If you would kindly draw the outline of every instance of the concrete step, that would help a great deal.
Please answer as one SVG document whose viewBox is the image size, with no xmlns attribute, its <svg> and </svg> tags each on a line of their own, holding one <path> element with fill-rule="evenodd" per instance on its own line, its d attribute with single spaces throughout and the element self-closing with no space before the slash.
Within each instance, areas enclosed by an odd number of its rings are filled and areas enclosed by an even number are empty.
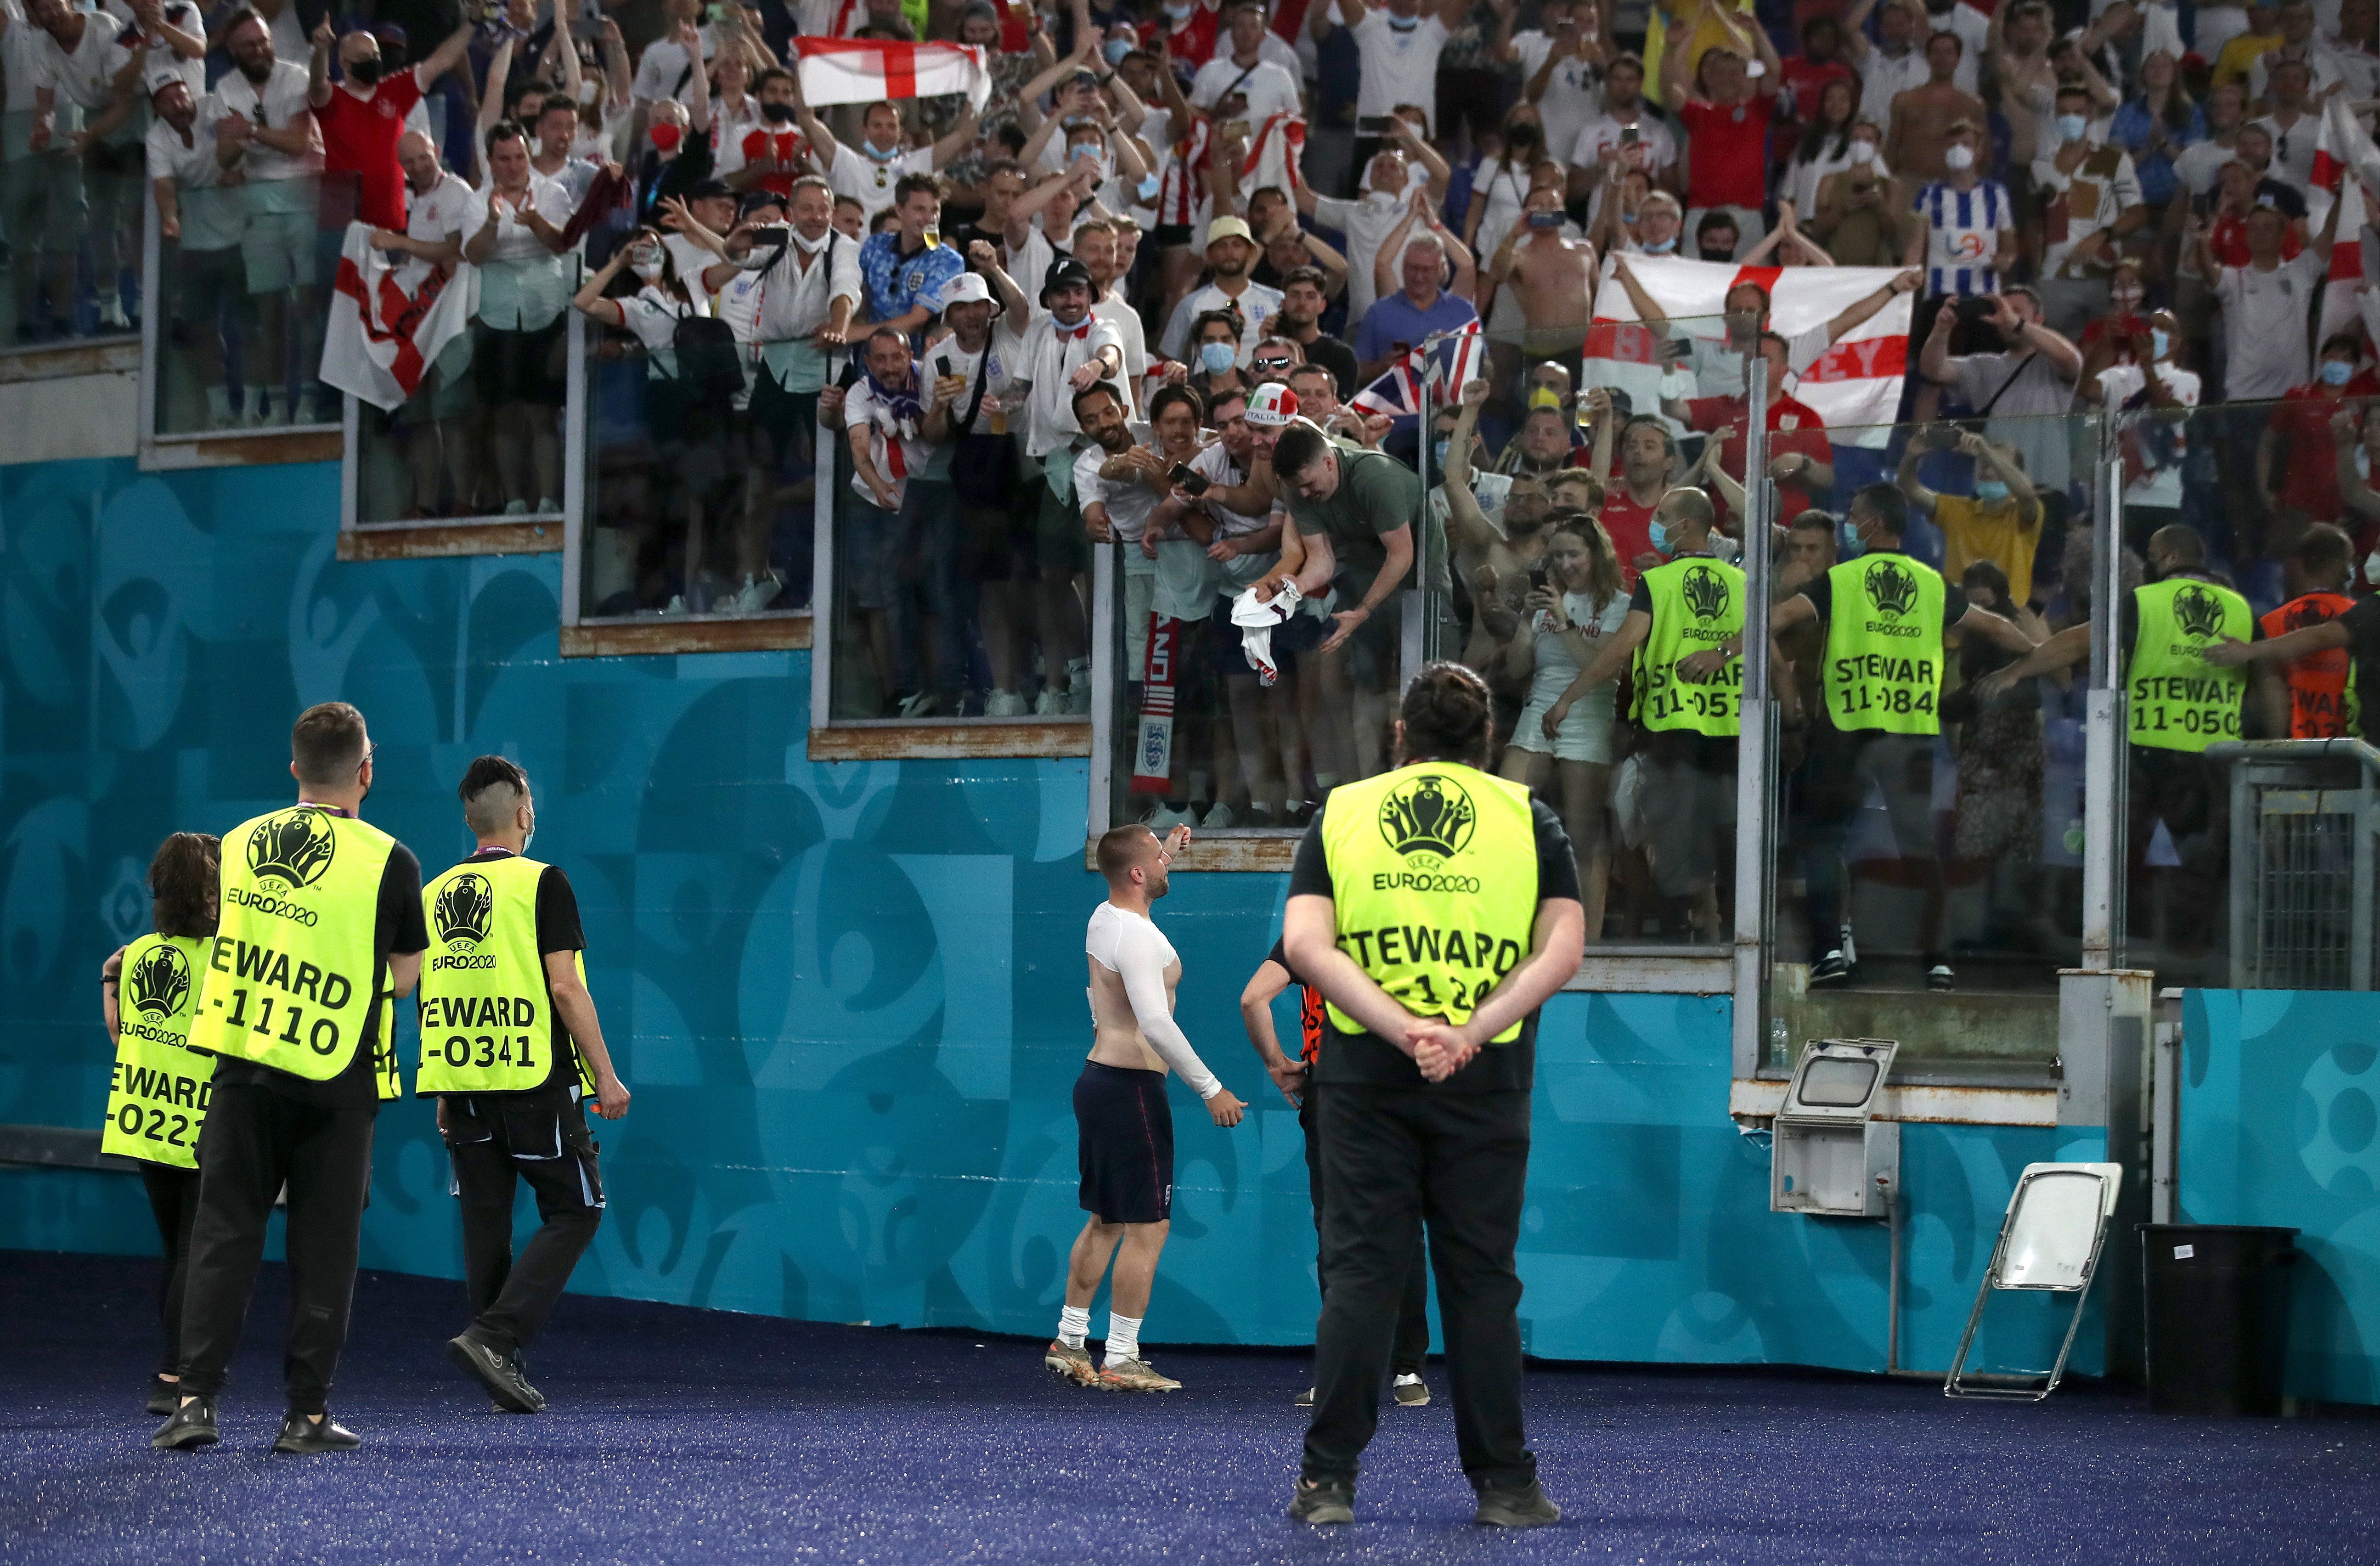
<svg viewBox="0 0 2380 1566">
<path fill-rule="evenodd" d="M 1870 1038 L 1900 1040 L 1899 1070 L 1921 1062 L 1961 1061 L 2046 1063 L 2058 1053 L 2058 996 L 2054 993 L 1970 991 L 1931 992 L 1921 989 L 1855 989 L 1814 990 L 1797 999 L 1780 998 L 1779 1007 L 1796 1059 L 1804 1041 L 1825 1038 Z"/>
</svg>

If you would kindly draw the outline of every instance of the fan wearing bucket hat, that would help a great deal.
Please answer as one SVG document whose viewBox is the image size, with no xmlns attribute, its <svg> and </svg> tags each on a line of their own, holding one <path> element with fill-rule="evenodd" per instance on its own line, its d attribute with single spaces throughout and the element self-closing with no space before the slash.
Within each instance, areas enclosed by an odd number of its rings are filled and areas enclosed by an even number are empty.
<svg viewBox="0 0 2380 1566">
<path fill-rule="evenodd" d="M 1039 619 L 1046 669 L 1051 673 L 1034 707 L 1040 715 L 1089 712 L 1090 666 L 1082 609 L 1090 546 L 1075 504 L 1073 458 L 1083 432 L 1073 406 L 1075 394 L 1105 381 L 1121 388 L 1124 352 L 1115 328 L 1092 313 L 1093 281 L 1087 268 L 1071 259 L 1052 264 L 1041 281 L 1037 310 L 986 242 L 977 241 L 969 247 L 969 264 L 988 281 L 1002 308 L 994 341 L 1013 377 L 1030 387 L 1023 407 L 1026 455 L 1042 466 L 1035 530 L 1040 575 Z"/>
<path fill-rule="evenodd" d="M 924 353 L 926 407 L 921 431 L 929 452 L 926 465 L 910 481 L 901 517 L 903 557 L 917 563 L 928 604 L 942 625 L 960 628 L 936 637 L 929 688 L 941 714 L 962 713 L 968 674 L 962 650 L 973 643 L 969 622 L 979 613 L 991 684 L 980 709 L 986 717 L 1020 717 L 1030 711 L 1021 683 L 1030 664 L 1025 634 L 1031 625 L 1031 508 L 1021 503 L 1014 443 L 1007 434 L 1007 403 L 1017 384 L 993 332 L 1002 310 L 984 277 L 969 271 L 953 279 L 942 290 L 942 324 L 949 330 Z"/>
<path fill-rule="evenodd" d="M 152 87 L 152 121 L 145 136 L 146 166 L 164 239 L 179 242 L 170 266 L 199 382 L 207 404 L 207 428 L 232 429 L 239 420 L 225 382 L 225 344 L 222 323 L 231 318 L 225 307 L 245 294 L 239 244 L 244 225 L 239 187 L 223 183 L 226 171 L 218 160 L 215 124 L 222 113 L 212 98 L 198 99 L 179 74 L 161 74 Z M 32 268 L 38 260 L 30 248 L 19 252 L 18 265 Z"/>
<path fill-rule="evenodd" d="M 1160 351 L 1170 358 L 1182 359 L 1189 352 L 1193 324 L 1208 312 L 1229 310 L 1236 312 L 1242 322 L 1238 364 L 1245 369 L 1255 345 L 1270 334 L 1283 299 L 1280 291 L 1253 282 L 1250 272 L 1259 254 L 1246 222 L 1236 216 L 1214 218 L 1208 229 L 1206 249 L 1209 281 L 1187 294 L 1174 308 L 1160 340 Z"/>
</svg>

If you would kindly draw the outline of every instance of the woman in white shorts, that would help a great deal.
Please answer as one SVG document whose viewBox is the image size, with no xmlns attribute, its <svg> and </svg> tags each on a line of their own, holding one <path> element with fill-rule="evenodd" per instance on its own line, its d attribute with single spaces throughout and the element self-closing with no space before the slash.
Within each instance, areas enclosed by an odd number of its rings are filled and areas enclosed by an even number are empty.
<svg viewBox="0 0 2380 1566">
<path fill-rule="evenodd" d="M 1545 547 L 1543 581 L 1532 585 L 1519 626 L 1502 652 L 1507 677 L 1530 679 L 1530 697 L 1503 755 L 1501 776 L 1525 784 L 1560 812 L 1576 855 L 1588 940 L 1601 938 L 1608 862 L 1605 819 L 1612 768 L 1616 682 L 1605 684 L 1575 699 L 1559 721 L 1549 722 L 1555 704 L 1624 621 L 1629 605 L 1615 549 L 1598 520 L 1577 515 L 1560 524 Z"/>
</svg>

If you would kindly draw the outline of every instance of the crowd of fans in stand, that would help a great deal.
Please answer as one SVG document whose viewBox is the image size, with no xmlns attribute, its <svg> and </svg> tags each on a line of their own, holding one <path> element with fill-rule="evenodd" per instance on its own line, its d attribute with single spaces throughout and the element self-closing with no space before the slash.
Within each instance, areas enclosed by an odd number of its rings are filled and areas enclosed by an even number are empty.
<svg viewBox="0 0 2380 1566">
<path fill-rule="evenodd" d="M 1117 541 L 1122 728 L 1165 686 L 1172 770 L 1135 799 L 1164 825 L 1293 825 L 1337 782 L 1383 766 L 1407 586 L 1435 589 L 1448 623 L 1427 629 L 1488 674 L 1505 701 L 1502 768 L 1561 806 L 1597 892 L 1657 814 L 1614 685 L 1573 686 L 1690 519 L 1664 501 L 1688 486 L 1711 501 L 1714 551 L 1741 557 L 1745 350 L 1767 357 L 1775 552 L 1786 592 L 1860 548 L 1847 519 L 1864 485 L 1898 485 L 1908 548 L 1991 613 L 2051 630 L 2086 616 L 2090 448 L 2076 412 L 2121 422 L 2128 544 L 2178 525 L 2264 610 L 2309 587 L 2362 595 L 2379 569 L 2379 383 L 2361 302 L 2380 293 L 2380 233 L 2350 224 L 2315 170 L 2325 100 L 2380 98 L 2379 0 L 2176 6 L 2165 0 L 641 0 L 579 11 L 514 0 L 469 21 L 432 0 L 358 17 L 161 0 L 79 13 L 61 0 L 5 0 L 6 201 L 19 336 L 120 319 L 133 302 L 132 143 L 140 138 L 216 424 L 291 419 L 346 219 L 417 270 L 477 268 L 476 323 L 387 430 L 405 451 L 412 517 L 559 509 L 566 310 L 599 322 L 591 614 L 752 613 L 809 601 L 811 485 L 836 485 L 837 717 L 1050 718 L 1089 710 L 1093 552 Z M 1657 407 L 1584 384 L 1581 348 L 1598 286 L 1645 297 L 1630 258 L 1676 255 L 1757 267 L 1892 268 L 1862 316 L 1914 293 L 1906 391 L 1890 446 L 1836 441 L 1794 390 L 1846 321 L 1785 339 L 1767 331 L 1769 289 L 1749 279 L 1727 295 L 1732 326 L 1683 322 Z M 1944 865 L 2027 855 L 2047 836 L 2044 754 L 2072 698 L 2046 683 L 1948 725 L 1933 838 Z M 793 69 L 796 33 L 981 45 L 990 95 L 811 106 Z M 1430 420 L 1352 403 L 1416 347 L 1475 320 L 1488 329 L 1482 377 Z M 1245 586 L 1296 580 L 1305 610 L 1271 637 L 1277 681 L 1251 668 L 1231 603 Z M 1717 933 L 1706 897 L 1670 907 L 1625 874 L 1623 930 Z M 2335 245 L 2360 246 L 2363 285 L 2329 288 Z M 1968 637 L 1959 655 L 1973 679 L 2008 660 Z M 1180 637 L 1151 658 L 1152 614 Z"/>
</svg>

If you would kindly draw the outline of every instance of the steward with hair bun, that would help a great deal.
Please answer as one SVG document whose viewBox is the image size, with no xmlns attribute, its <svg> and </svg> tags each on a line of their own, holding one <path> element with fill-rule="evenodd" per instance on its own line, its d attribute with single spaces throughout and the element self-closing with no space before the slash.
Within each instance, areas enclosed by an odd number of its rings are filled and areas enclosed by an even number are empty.
<svg viewBox="0 0 2380 1566">
<path fill-rule="evenodd" d="M 1311 1081 L 1328 1205 L 1322 1220 L 1323 1309 L 1318 1331 L 1315 1409 L 1291 1516 L 1309 1523 L 1350 1522 L 1357 1462 L 1376 1429 L 1378 1385 L 1390 1364 L 1398 1309 L 1427 1213 L 1454 1397 L 1461 1465 L 1480 1497 L 1477 1522 L 1526 1526 L 1560 1516 L 1538 1486 L 1521 1414 L 1520 1284 L 1514 1264 L 1527 1159 L 1536 1009 L 1577 970 L 1585 926 L 1575 859 L 1559 818 L 1521 785 L 1488 774 L 1492 697 L 1477 673 L 1443 661 L 1424 666 L 1404 695 L 1391 772 L 1335 788 L 1313 819 L 1294 861 L 1283 929 L 1288 965 L 1322 992 L 1326 1016 Z"/>
</svg>

